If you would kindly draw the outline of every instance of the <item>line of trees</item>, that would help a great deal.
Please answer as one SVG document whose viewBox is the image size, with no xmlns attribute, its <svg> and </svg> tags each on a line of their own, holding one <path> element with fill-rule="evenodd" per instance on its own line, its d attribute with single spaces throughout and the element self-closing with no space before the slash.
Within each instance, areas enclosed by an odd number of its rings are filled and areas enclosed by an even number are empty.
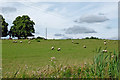
<svg viewBox="0 0 120 80">
<path fill-rule="evenodd" d="M 30 17 L 27 15 L 19 16 L 14 20 L 12 24 L 14 25 L 12 26 L 11 27 L 9 31 L 8 30 L 8 24 L 5 20 L 2 15 L 0 15 L 1 23 L 0 23 L 2 26 L 2 37 L 5 37 L 9 35 L 11 37 L 18 37 L 19 40 L 21 37 L 26 39 L 28 36 L 34 36 L 31 34 L 36 32 L 35 31 L 34 27 L 35 23 L 31 20 L 30 21 Z"/>
<path fill-rule="evenodd" d="M 86 37 L 82 39 L 101 39 L 96 37 L 90 36 L 92 37 Z"/>
</svg>

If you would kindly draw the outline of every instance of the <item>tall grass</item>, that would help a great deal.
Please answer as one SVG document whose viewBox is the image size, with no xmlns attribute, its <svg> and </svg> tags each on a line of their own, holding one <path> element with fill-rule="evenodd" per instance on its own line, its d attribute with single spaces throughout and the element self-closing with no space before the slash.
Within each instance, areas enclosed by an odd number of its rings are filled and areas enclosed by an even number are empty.
<svg viewBox="0 0 120 80">
<path fill-rule="evenodd" d="M 96 49 L 97 54 L 94 58 L 92 62 L 91 64 L 91 62 L 89 63 L 90 62 L 83 64 L 85 65 L 79 66 L 81 65 L 66 65 L 66 66 L 61 64 L 57 65 L 56 63 L 59 63 L 56 61 L 58 60 L 54 58 L 56 57 L 53 57 L 50 59 L 51 65 L 47 65 L 45 68 L 39 69 L 35 71 L 29 72 L 27 71 L 28 67 L 24 70 L 22 75 L 21 76 L 18 74 L 20 70 L 21 69 L 16 70 L 16 72 L 12 75 L 14 76 L 7 76 L 6 78 L 12 77 L 17 78 L 15 77 L 26 78 L 30 78 L 28 77 L 35 78 L 118 78 L 119 76 L 119 63 L 118 65 L 119 61 L 118 52 L 115 51 L 115 50 L 112 52 L 102 52 L 101 47 L 98 49 Z M 105 50 L 107 49 L 106 47 Z"/>
</svg>

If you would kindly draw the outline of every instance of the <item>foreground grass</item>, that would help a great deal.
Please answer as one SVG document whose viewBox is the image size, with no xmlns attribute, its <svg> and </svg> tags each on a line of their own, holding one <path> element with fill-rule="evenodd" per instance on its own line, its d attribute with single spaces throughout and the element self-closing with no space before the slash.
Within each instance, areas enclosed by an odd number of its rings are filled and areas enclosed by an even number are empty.
<svg viewBox="0 0 120 80">
<path fill-rule="evenodd" d="M 117 41 L 109 40 L 107 40 L 107 43 L 109 44 L 105 45 L 103 44 L 103 40 L 96 40 L 92 39 L 94 40 L 74 40 L 74 42 L 78 42 L 80 44 L 74 44 L 70 43 L 73 41 L 69 40 L 44 40 L 40 42 L 35 41 L 37 40 L 32 40 L 30 45 L 27 40 L 23 40 L 23 43 L 12 43 L 12 40 L 3 40 L 2 46 L 3 62 L 3 78 L 7 78 L 7 77 L 11 78 L 16 77 L 18 78 L 23 77 L 51 77 L 55 73 L 54 68 L 55 67 L 52 67 L 50 59 L 51 57 L 55 57 L 56 58 L 56 62 L 55 65 L 59 66 L 55 68 L 57 68 L 61 66 L 63 70 L 64 68 L 64 66 L 69 66 L 76 70 L 81 66 L 82 70 L 83 70 L 84 63 L 86 62 L 90 64 L 92 64 L 93 57 L 99 53 L 94 52 L 96 51 L 94 50 L 98 48 L 101 46 L 103 50 L 106 46 L 109 52 L 116 51 L 118 51 L 118 48 Z M 53 51 L 50 49 L 52 45 L 53 46 L 56 48 Z M 57 49 L 59 46 L 61 49 L 60 53 L 59 51 L 58 53 Z M 87 46 L 87 48 L 83 48 L 83 44 Z M 65 77 L 60 75 L 59 75 L 61 77 Z M 52 75 L 47 75 L 50 74 Z M 76 77 L 78 77 L 77 75 Z M 59 65 L 60 64 L 62 65 Z"/>
<path fill-rule="evenodd" d="M 56 64 L 56 62 L 58 62 L 56 58 L 55 57 L 51 57 L 51 65 L 47 65 L 45 68 L 32 71 L 33 72 L 29 72 L 29 68 L 31 67 L 25 66 L 24 70 L 21 76 L 19 73 L 21 69 L 22 68 L 17 69 L 13 74 L 13 75 L 10 76 L 9 74 L 5 76 L 7 77 L 5 78 L 18 78 L 16 77 L 23 78 L 119 78 L 119 66 L 118 62 L 119 60 L 118 53 L 114 51 L 115 52 L 102 52 L 100 47 L 99 50 L 96 50 L 97 55 L 94 58 L 92 62 L 93 63 L 84 63 L 84 65 L 83 66 L 77 65 L 68 65 L 64 66 L 61 64 Z"/>
</svg>

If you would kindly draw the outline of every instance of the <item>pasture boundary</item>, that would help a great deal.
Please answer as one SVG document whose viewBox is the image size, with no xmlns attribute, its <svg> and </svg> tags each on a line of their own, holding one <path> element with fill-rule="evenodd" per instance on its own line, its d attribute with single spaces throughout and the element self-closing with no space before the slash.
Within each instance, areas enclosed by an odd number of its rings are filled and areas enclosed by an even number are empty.
<svg viewBox="0 0 120 80">
<path fill-rule="evenodd" d="M 117 78 L 23 78 L 25 79 L 21 78 L 4 78 L 1 80 L 120 80 Z"/>
</svg>

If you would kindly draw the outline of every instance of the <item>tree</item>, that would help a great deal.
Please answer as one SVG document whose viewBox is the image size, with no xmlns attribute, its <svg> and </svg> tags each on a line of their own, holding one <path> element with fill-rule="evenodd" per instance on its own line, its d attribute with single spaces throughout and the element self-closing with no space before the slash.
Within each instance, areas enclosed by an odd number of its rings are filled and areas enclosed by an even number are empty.
<svg viewBox="0 0 120 80">
<path fill-rule="evenodd" d="M 34 27 L 35 23 L 31 20 L 30 20 L 29 16 L 25 15 L 21 16 L 23 17 L 19 16 L 13 21 L 13 26 L 11 26 L 11 28 L 9 32 L 9 35 L 13 37 L 18 37 L 19 40 L 21 37 L 24 37 L 26 40 L 27 36 L 33 36 L 32 33 L 35 33 Z"/>
<path fill-rule="evenodd" d="M 8 34 L 8 26 L 7 28 L 8 25 L 9 24 L 5 22 L 5 20 L 1 14 L 0 17 L 0 25 L 2 28 L 2 37 L 6 37 Z"/>
</svg>

